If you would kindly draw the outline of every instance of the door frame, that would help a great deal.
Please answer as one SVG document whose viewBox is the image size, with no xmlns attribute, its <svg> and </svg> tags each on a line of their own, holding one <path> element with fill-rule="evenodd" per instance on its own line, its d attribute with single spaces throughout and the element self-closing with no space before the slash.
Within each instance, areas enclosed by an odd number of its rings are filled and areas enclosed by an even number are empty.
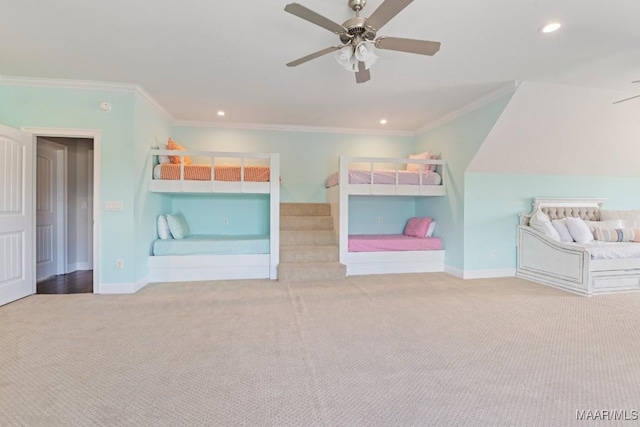
<svg viewBox="0 0 640 427">
<path fill-rule="evenodd" d="M 93 234 L 93 294 L 99 294 L 100 292 L 100 246 L 100 234 L 101 228 L 100 215 L 101 161 L 101 130 L 93 129 L 61 128 L 48 128 L 23 126 L 21 130 L 32 133 L 36 147 L 38 137 L 53 137 L 82 138 L 93 139 L 94 160 L 93 167 Z M 34 149 L 32 163 L 36 160 L 36 150 Z M 35 166 L 32 174 L 35 183 Z M 35 204 L 35 190 L 32 198 Z M 33 222 L 35 228 L 35 208 Z M 33 243 L 35 249 L 35 240 Z"/>
<path fill-rule="evenodd" d="M 36 140 L 35 147 L 36 155 L 40 143 L 56 151 L 57 165 L 57 169 L 55 172 L 57 176 L 57 195 L 55 203 L 57 213 L 56 220 L 57 248 L 58 254 L 56 269 L 59 275 L 68 273 L 67 251 L 68 245 L 68 236 L 67 232 L 68 222 L 67 202 L 68 198 L 68 174 L 67 170 L 68 154 L 68 146 L 48 140 L 45 137 L 35 136 Z M 34 165 L 34 169 L 37 177 L 37 161 Z M 36 190 L 38 182 L 34 182 Z M 38 141 L 38 138 L 42 138 L 42 141 Z M 37 217 L 36 219 L 36 228 L 37 226 Z"/>
</svg>

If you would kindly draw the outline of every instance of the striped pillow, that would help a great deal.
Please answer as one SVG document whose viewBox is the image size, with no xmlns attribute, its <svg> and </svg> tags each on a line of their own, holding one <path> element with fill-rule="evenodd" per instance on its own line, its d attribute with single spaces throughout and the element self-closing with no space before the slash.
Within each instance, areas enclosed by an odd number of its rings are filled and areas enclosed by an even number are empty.
<svg viewBox="0 0 640 427">
<path fill-rule="evenodd" d="M 640 229 L 620 228 L 612 229 L 608 229 L 594 228 L 594 234 L 595 240 L 609 242 L 640 242 Z"/>
<path fill-rule="evenodd" d="M 432 218 L 426 217 L 414 217 L 409 219 L 406 225 L 403 233 L 405 236 L 418 237 L 424 238 L 432 221 Z"/>
</svg>

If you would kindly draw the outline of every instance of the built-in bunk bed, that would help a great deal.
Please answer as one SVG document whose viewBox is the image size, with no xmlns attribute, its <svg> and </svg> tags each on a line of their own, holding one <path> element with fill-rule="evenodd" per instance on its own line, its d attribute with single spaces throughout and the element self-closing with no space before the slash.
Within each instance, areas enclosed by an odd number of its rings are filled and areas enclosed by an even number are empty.
<svg viewBox="0 0 640 427">
<path fill-rule="evenodd" d="M 351 196 L 399 196 L 414 197 L 445 196 L 445 161 L 430 157 L 424 158 L 381 158 L 340 156 L 339 161 L 339 170 L 327 178 L 327 200 L 330 205 L 339 246 L 340 262 L 346 266 L 348 275 L 424 272 L 444 271 L 444 252 L 441 239 L 437 237 L 394 235 L 358 235 L 349 233 L 349 201 Z"/>
<path fill-rule="evenodd" d="M 150 191 L 169 194 L 188 193 L 200 195 L 204 198 L 217 194 L 269 194 L 269 231 L 267 235 L 195 235 L 182 239 L 157 239 L 153 245 L 153 254 L 149 258 L 149 276 L 151 282 L 267 278 L 277 279 L 277 268 L 279 261 L 279 227 L 280 177 L 279 153 L 244 153 L 154 149 L 149 152 L 153 166 L 153 176 L 150 182 Z"/>
</svg>

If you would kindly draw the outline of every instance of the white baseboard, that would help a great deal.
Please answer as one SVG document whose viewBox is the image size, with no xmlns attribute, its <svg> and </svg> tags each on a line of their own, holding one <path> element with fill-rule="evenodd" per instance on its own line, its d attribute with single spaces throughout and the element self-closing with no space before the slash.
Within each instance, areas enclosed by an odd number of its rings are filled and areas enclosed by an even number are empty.
<svg viewBox="0 0 640 427">
<path fill-rule="evenodd" d="M 89 262 L 77 262 L 79 263 L 69 264 L 67 266 L 67 273 L 71 273 L 77 271 L 83 271 L 90 270 L 92 269 Z"/>
<path fill-rule="evenodd" d="M 101 283 L 99 287 L 99 294 L 133 294 L 137 292 L 144 287 L 149 283 L 149 278 L 150 277 L 146 276 L 134 282 L 122 283 Z"/>
<path fill-rule="evenodd" d="M 463 279 L 497 278 L 504 277 L 515 277 L 516 269 L 504 269 L 482 270 L 462 270 L 446 265 L 444 267 L 444 271 L 456 277 Z"/>
</svg>

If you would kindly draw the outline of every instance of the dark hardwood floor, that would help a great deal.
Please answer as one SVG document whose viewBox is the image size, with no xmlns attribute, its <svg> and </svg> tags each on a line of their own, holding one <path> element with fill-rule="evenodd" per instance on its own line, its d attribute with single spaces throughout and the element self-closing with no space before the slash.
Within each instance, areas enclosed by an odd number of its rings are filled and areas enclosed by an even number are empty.
<svg viewBox="0 0 640 427">
<path fill-rule="evenodd" d="M 56 276 L 37 283 L 37 294 L 62 294 L 85 293 L 93 293 L 93 270 L 87 270 L 85 271 L 77 271 L 72 273 Z"/>
</svg>

